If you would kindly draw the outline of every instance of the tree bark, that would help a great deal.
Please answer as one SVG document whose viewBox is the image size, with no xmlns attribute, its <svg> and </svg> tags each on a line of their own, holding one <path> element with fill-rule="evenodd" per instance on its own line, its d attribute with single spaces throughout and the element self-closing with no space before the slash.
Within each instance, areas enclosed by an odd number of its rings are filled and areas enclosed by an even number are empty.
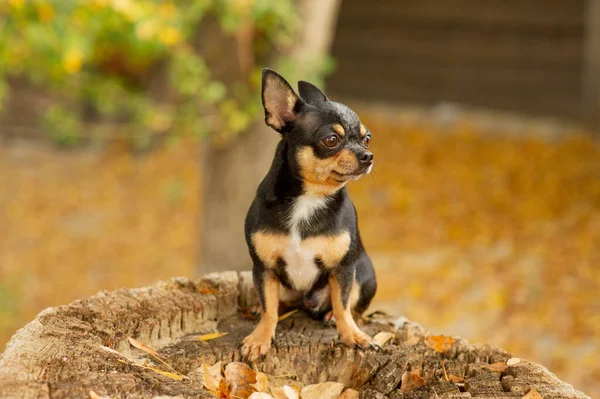
<svg viewBox="0 0 600 399">
<path fill-rule="evenodd" d="M 203 386 L 202 365 L 223 361 L 223 366 L 240 359 L 239 346 L 244 336 L 253 330 L 255 322 L 242 317 L 237 310 L 257 303 L 250 272 L 226 272 L 209 275 L 196 281 L 183 278 L 175 278 L 149 287 L 100 293 L 90 298 L 76 301 L 69 305 L 46 309 L 12 337 L 0 359 L 0 398 L 89 398 L 90 390 L 101 396 L 148 398 L 167 396 L 202 398 L 212 397 Z M 588 398 L 541 366 L 524 360 L 512 365 L 505 365 L 512 355 L 501 349 L 479 344 L 472 345 L 457 336 L 442 354 L 428 344 L 428 333 L 418 325 L 403 318 L 384 316 L 373 318 L 362 328 L 370 334 L 385 331 L 396 335 L 380 352 L 345 347 L 339 340 L 335 329 L 326 327 L 299 312 L 280 322 L 273 347 L 265 359 L 255 364 L 275 384 L 282 375 L 288 375 L 288 383 L 303 385 L 327 381 L 337 381 L 360 392 L 360 398 L 406 399 L 427 398 L 520 398 L 534 389 L 544 398 Z M 191 334 L 216 332 L 229 332 L 227 336 L 206 342 L 189 338 Z M 155 350 L 170 367 L 131 344 L 130 337 Z M 186 377 L 178 381 L 155 370 L 176 372 Z M 497 369 L 498 364 L 504 364 L 504 369 Z"/>
<path fill-rule="evenodd" d="M 268 171 L 279 135 L 265 125 L 262 117 L 246 131 L 228 141 L 226 145 L 209 145 L 203 158 L 204 181 L 201 237 L 199 270 L 201 274 L 226 269 L 243 270 L 250 268 L 250 260 L 244 238 L 243 225 L 246 213 L 255 194 L 257 186 Z M 299 0 L 298 7 L 300 22 L 295 44 L 289 55 L 295 61 L 296 73 L 301 76 L 312 71 L 304 70 L 312 67 L 309 60 L 319 59 L 328 54 L 334 30 L 340 0 Z M 221 51 L 225 48 L 234 48 L 238 44 L 223 37 L 218 43 L 213 40 L 214 36 L 204 35 L 211 38 L 209 45 L 209 63 L 223 81 L 231 81 L 233 76 L 243 76 L 245 70 L 244 63 L 236 61 L 231 52 Z"/>
</svg>

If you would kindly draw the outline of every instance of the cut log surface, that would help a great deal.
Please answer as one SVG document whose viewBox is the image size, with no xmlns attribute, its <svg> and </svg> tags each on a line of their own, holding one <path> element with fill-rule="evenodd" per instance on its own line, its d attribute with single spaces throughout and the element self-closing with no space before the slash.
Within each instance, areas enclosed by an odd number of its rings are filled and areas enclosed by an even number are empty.
<svg viewBox="0 0 600 399">
<path fill-rule="evenodd" d="M 242 317 L 240 310 L 257 303 L 250 273 L 225 272 L 209 275 L 196 281 L 185 278 L 175 278 L 149 287 L 100 293 L 90 298 L 76 301 L 69 305 L 46 309 L 13 336 L 0 358 L 0 398 L 90 398 L 90 390 L 101 396 L 151 398 L 158 397 L 213 398 L 204 386 L 201 373 L 203 363 L 209 365 L 222 361 L 224 366 L 230 362 L 241 361 L 239 347 L 244 337 L 251 332 L 256 322 Z M 588 398 L 540 365 L 523 360 L 519 361 L 506 351 L 483 344 L 470 344 L 460 337 L 448 338 L 432 337 L 419 325 L 401 317 L 373 316 L 362 328 L 371 335 L 388 331 L 396 335 L 379 351 L 348 348 L 339 341 L 335 328 L 326 327 L 298 312 L 279 322 L 273 347 L 265 359 L 256 363 L 257 369 L 274 378 L 284 376 L 305 385 L 334 380 L 358 391 L 360 398 L 520 398 L 526 395 L 534 399 L 536 391 L 544 398 Z M 228 332 L 224 337 L 208 341 L 189 338 L 213 332 Z M 145 344 L 158 352 L 168 366 L 136 347 Z M 170 375 L 155 370 L 171 371 Z"/>
</svg>

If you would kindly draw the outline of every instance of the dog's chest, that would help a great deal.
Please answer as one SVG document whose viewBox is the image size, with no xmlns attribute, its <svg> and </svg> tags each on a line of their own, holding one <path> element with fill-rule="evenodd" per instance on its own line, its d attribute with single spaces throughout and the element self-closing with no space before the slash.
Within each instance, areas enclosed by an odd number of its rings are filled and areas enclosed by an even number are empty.
<svg viewBox="0 0 600 399">
<path fill-rule="evenodd" d="M 295 289 L 302 291 L 308 290 L 312 285 L 316 279 L 320 270 L 316 265 L 315 260 L 319 255 L 319 250 L 314 244 L 316 239 L 308 240 L 302 240 L 300 230 L 303 226 L 310 226 L 311 219 L 319 209 L 324 208 L 327 204 L 325 199 L 305 195 L 297 198 L 291 209 L 288 225 L 290 229 L 290 233 L 288 237 L 288 244 L 281 256 L 285 263 L 285 271 L 289 278 Z"/>
<path fill-rule="evenodd" d="M 311 223 L 316 222 L 319 216 L 318 211 L 327 206 L 327 200 L 308 196 L 300 196 L 290 209 L 287 220 L 288 228 L 286 232 L 267 230 L 261 230 L 252 234 L 253 250 L 265 266 L 276 271 L 281 282 L 296 291 L 305 292 L 311 288 L 319 276 L 322 269 L 330 269 L 338 266 L 351 247 L 351 236 L 349 230 L 333 230 L 318 234 L 312 234 Z"/>
</svg>

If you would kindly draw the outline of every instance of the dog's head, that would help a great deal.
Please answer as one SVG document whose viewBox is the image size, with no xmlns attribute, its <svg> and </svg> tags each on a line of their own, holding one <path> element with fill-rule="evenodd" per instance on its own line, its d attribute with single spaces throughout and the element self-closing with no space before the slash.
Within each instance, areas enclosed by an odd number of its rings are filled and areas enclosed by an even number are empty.
<svg viewBox="0 0 600 399">
<path fill-rule="evenodd" d="M 312 84 L 301 80 L 298 84 L 299 97 L 284 78 L 272 70 L 264 68 L 262 78 L 262 100 L 265 112 L 265 123 L 281 134 L 292 152 L 294 165 L 302 179 L 305 192 L 319 196 L 332 194 L 351 180 L 356 180 L 371 171 L 373 164 L 373 155 L 368 149 L 372 134 L 360 121 L 356 113 L 345 105 L 329 100 L 321 90 Z"/>
</svg>

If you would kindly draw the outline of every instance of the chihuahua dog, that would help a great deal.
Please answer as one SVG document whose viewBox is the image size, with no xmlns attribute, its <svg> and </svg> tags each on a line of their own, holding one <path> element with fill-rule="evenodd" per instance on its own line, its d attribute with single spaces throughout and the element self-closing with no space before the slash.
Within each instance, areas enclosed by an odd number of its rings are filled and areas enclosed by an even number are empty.
<svg viewBox="0 0 600 399">
<path fill-rule="evenodd" d="M 373 154 L 368 150 L 371 134 L 353 111 L 343 104 L 329 100 L 323 92 L 311 83 L 302 81 L 298 83 L 299 97 L 282 76 L 269 69 L 264 69 L 262 76 L 262 98 L 266 124 L 281 134 L 270 170 L 259 186 L 245 221 L 245 234 L 253 264 L 253 278 L 261 306 L 261 318 L 255 330 L 243 340 L 242 355 L 252 361 L 267 353 L 273 340 L 278 320 L 279 304 L 302 307 L 314 318 L 330 317 L 328 313 L 333 315 L 340 338 L 346 345 L 362 347 L 376 347 L 371 337 L 359 329 L 352 316 L 364 313 L 374 295 L 377 285 L 372 264 L 363 247 L 358 229 L 356 210 L 347 193 L 346 183 L 369 173 L 373 166 Z"/>
</svg>

